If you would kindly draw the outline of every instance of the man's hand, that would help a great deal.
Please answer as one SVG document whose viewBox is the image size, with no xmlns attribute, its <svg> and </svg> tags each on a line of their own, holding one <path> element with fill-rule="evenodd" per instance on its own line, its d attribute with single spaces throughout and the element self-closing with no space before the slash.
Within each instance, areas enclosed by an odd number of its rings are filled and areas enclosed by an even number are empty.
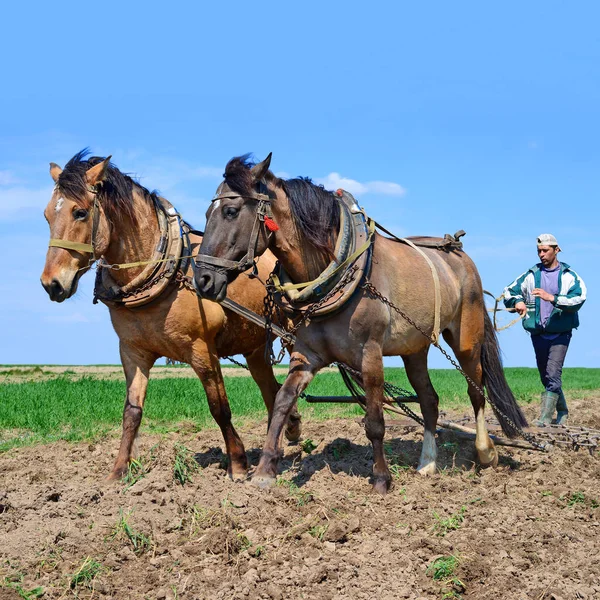
<svg viewBox="0 0 600 600">
<path fill-rule="evenodd" d="M 541 298 L 541 299 L 549 302 L 553 302 L 555 298 L 556 297 L 552 294 L 551 294 L 540 288 L 535 288 L 532 292 L 533 296 Z"/>
<path fill-rule="evenodd" d="M 525 303 L 521 301 L 516 303 L 514 309 L 518 312 L 520 316 L 525 316 L 527 312 L 527 308 Z"/>
</svg>

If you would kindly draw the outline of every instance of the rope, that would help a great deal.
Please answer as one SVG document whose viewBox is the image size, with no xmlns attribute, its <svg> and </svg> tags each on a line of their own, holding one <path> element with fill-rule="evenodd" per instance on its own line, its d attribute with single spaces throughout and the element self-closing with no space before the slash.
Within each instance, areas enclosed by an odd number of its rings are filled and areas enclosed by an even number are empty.
<svg viewBox="0 0 600 600">
<path fill-rule="evenodd" d="M 493 309 L 487 309 L 488 311 L 493 313 L 492 321 L 496 332 L 500 332 L 509 328 L 522 320 L 526 315 L 521 315 L 504 326 L 498 327 L 497 320 L 497 314 L 499 311 L 512 312 L 516 312 L 512 309 L 503 308 L 498 306 L 500 302 L 503 298 L 503 295 L 496 297 L 490 292 L 486 290 L 483 290 L 483 293 L 493 298 L 495 303 Z"/>
</svg>

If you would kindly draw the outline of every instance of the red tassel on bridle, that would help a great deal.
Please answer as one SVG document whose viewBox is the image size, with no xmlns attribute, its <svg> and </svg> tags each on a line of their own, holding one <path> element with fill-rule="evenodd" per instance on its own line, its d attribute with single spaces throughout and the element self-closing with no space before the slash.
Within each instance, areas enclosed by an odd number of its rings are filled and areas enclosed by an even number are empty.
<svg viewBox="0 0 600 600">
<path fill-rule="evenodd" d="M 264 223 L 267 229 L 272 232 L 279 230 L 279 226 L 277 225 L 273 219 L 268 216 L 264 216 Z"/>
</svg>

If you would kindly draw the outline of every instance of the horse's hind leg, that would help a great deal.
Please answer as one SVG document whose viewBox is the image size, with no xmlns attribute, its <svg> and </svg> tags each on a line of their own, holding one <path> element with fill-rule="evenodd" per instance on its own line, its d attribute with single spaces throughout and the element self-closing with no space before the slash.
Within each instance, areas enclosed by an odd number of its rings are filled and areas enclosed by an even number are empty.
<svg viewBox="0 0 600 600">
<path fill-rule="evenodd" d="M 435 433 L 437 427 L 439 398 L 431 382 L 427 367 L 427 357 L 429 346 L 418 353 L 402 356 L 405 366 L 407 376 L 419 399 L 424 422 L 424 434 L 422 450 L 417 470 L 421 475 L 431 475 L 436 473 L 437 448 Z"/>
<path fill-rule="evenodd" d="M 119 451 L 109 478 L 114 480 L 123 477 L 127 472 L 129 463 L 133 455 L 134 447 L 142 417 L 143 407 L 146 394 L 150 369 L 158 356 L 127 345 L 121 342 L 120 347 L 121 360 L 126 378 L 127 392 L 123 414 L 122 436 Z"/>
<path fill-rule="evenodd" d="M 482 386 L 481 343 L 477 341 L 475 335 L 469 335 L 469 326 L 463 321 L 458 335 L 450 329 L 443 332 L 444 338 L 455 354 L 462 368 L 469 377 L 480 387 Z M 496 449 L 488 433 L 485 421 L 485 400 L 483 395 L 468 381 L 468 394 L 473 407 L 476 421 L 476 435 L 475 446 L 480 464 L 484 467 L 497 466 L 498 456 Z M 483 339 L 483 331 L 480 338 Z"/>
<path fill-rule="evenodd" d="M 281 386 L 275 378 L 272 367 L 265 359 L 265 348 L 263 345 L 252 353 L 245 356 L 249 370 L 253 378 L 260 390 L 268 412 L 268 424 L 270 425 L 275 398 Z M 285 433 L 287 439 L 292 442 L 296 442 L 300 439 L 302 427 L 301 418 L 300 414 L 297 409 L 297 402 L 295 402 L 289 414 L 286 426 Z"/>
<path fill-rule="evenodd" d="M 373 468 L 373 490 L 384 496 L 391 486 L 391 475 L 385 459 L 383 442 L 385 431 L 385 424 L 383 414 L 384 386 L 384 378 L 383 359 L 380 345 L 375 343 L 365 345 L 361 369 L 366 401 L 365 432 L 372 444 L 374 461 Z"/>
<path fill-rule="evenodd" d="M 218 357 L 215 348 L 212 352 L 208 347 L 199 347 L 195 346 L 191 365 L 201 381 L 207 396 L 210 412 L 221 430 L 224 439 L 229 460 L 228 475 L 234 480 L 246 479 L 248 465 L 244 446 L 231 421 L 231 411 L 228 400 Z"/>
</svg>

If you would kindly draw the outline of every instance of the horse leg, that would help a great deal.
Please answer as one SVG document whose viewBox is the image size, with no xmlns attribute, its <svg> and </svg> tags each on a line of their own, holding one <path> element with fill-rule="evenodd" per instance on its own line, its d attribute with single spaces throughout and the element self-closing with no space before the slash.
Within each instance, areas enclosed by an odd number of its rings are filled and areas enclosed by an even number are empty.
<svg viewBox="0 0 600 600">
<path fill-rule="evenodd" d="M 420 352 L 402 357 L 404 362 L 408 379 L 418 396 L 424 423 L 424 434 L 422 450 L 417 470 L 421 475 L 431 475 L 436 473 L 437 446 L 435 438 L 435 432 L 437 427 L 439 398 L 431 382 L 427 367 L 427 356 L 429 348 L 427 347 Z"/>
<path fill-rule="evenodd" d="M 476 421 L 476 435 L 475 446 L 480 464 L 484 467 L 496 467 L 498 463 L 498 453 L 488 433 L 485 421 L 485 400 L 482 394 L 468 381 L 468 394 L 473 407 Z M 460 365 L 467 375 L 481 388 L 482 384 L 481 344 L 467 340 L 465 328 L 461 326 L 459 341 L 453 331 L 447 330 L 443 332 L 444 338 L 455 354 Z"/>
<path fill-rule="evenodd" d="M 278 461 L 281 453 L 280 446 L 280 440 L 283 428 L 290 412 L 293 408 L 298 397 L 306 388 L 316 373 L 324 364 L 311 362 L 306 356 L 298 350 L 294 350 L 290 357 L 290 369 L 286 379 L 276 396 L 273 408 L 271 420 L 266 439 L 258 466 L 252 479 L 252 483 L 262 488 L 269 487 L 275 483 Z"/>
<path fill-rule="evenodd" d="M 134 447 L 142 417 L 143 407 L 148 384 L 149 372 L 157 357 L 153 354 L 127 345 L 120 342 L 120 355 L 126 379 L 127 392 L 123 414 L 122 436 L 119 451 L 109 478 L 111 480 L 119 479 L 127 473 L 129 464 L 134 452 Z"/>
<path fill-rule="evenodd" d="M 270 425 L 275 398 L 281 386 L 275 378 L 272 367 L 265 359 L 264 351 L 265 351 L 264 346 L 245 356 L 248 367 L 253 378 L 260 390 L 266 407 L 268 412 L 268 426 Z M 297 409 L 297 402 L 295 402 L 289 414 L 286 426 L 285 433 L 286 438 L 291 442 L 295 442 L 300 439 L 302 426 L 301 420 L 301 416 Z"/>
<path fill-rule="evenodd" d="M 202 382 L 207 398 L 210 412 L 221 430 L 225 443 L 229 461 L 228 474 L 233 481 L 246 479 L 248 464 L 244 446 L 231 421 L 231 411 L 228 400 L 218 357 L 215 349 L 204 347 L 200 350 L 195 348 L 191 366 Z"/>
<path fill-rule="evenodd" d="M 372 342 L 365 345 L 365 349 L 363 353 L 361 369 L 366 401 L 365 432 L 372 444 L 374 461 L 373 468 L 373 491 L 385 496 L 391 485 L 392 478 L 385 458 L 383 441 L 385 432 L 385 425 L 383 413 L 384 386 L 384 373 L 382 352 L 380 345 Z"/>
</svg>

